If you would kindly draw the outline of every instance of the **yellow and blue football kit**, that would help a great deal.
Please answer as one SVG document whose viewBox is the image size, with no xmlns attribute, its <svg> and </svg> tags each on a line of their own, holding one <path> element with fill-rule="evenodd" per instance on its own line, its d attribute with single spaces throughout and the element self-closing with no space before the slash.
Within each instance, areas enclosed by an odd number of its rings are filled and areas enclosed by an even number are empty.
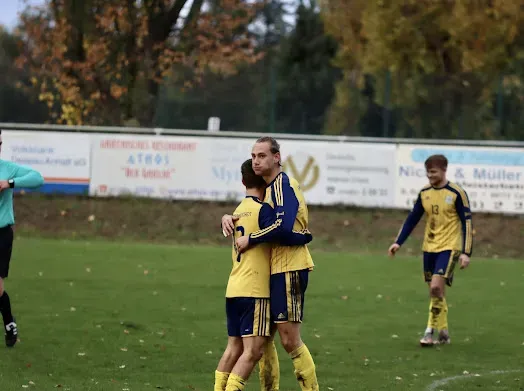
<svg viewBox="0 0 524 391">
<path fill-rule="evenodd" d="M 235 223 L 235 234 L 233 239 L 232 260 L 232 269 L 230 274 L 226 291 L 226 304 L 227 326 L 229 336 L 245 337 L 252 336 L 269 336 L 271 331 L 270 306 L 270 263 L 271 247 L 267 244 L 263 244 L 249 248 L 246 252 L 239 254 L 234 244 L 235 239 L 241 236 L 248 235 L 259 230 L 272 225 L 276 221 L 275 213 L 269 204 L 263 203 L 255 197 L 247 196 L 238 206 L 233 214 L 239 218 Z M 290 232 L 282 238 L 285 245 L 304 245 L 312 240 L 311 233 Z"/>
<path fill-rule="evenodd" d="M 452 285 L 454 271 L 460 254 L 471 256 L 473 241 L 472 216 L 468 197 L 463 188 L 449 181 L 443 188 L 435 188 L 430 185 L 423 188 L 420 192 L 413 208 L 406 220 L 397 238 L 396 243 L 402 245 L 425 213 L 427 218 L 422 249 L 424 254 L 424 277 L 426 282 L 431 281 L 433 275 L 439 275 L 445 278 L 448 286 Z"/>
<path fill-rule="evenodd" d="M 303 318 L 305 293 L 307 288 L 309 272 L 314 266 L 309 250 L 305 244 L 294 246 L 283 246 L 283 240 L 292 230 L 308 233 L 308 210 L 304 197 L 296 180 L 290 178 L 282 171 L 268 186 L 265 199 L 274 209 L 276 219 L 274 223 L 265 229 L 250 234 L 249 241 L 250 245 L 273 242 L 271 255 L 270 302 L 272 320 L 277 323 L 290 322 L 301 322 Z M 293 361 L 294 372 L 302 390 L 315 391 L 319 390 L 315 364 L 307 345 L 303 344 L 288 354 Z M 279 367 L 276 354 L 266 351 L 260 362 L 260 373 L 261 385 L 265 387 L 278 385 L 279 374 L 274 369 Z"/>
<path fill-rule="evenodd" d="M 273 242 L 271 250 L 271 276 L 270 283 L 271 311 L 274 322 L 301 322 L 303 318 L 303 311 L 309 273 L 313 268 L 314 264 L 308 248 L 305 244 L 293 246 L 283 246 L 282 239 L 292 231 L 308 233 L 308 208 L 298 182 L 282 171 L 267 187 L 265 200 L 274 210 L 276 219 L 274 223 L 266 228 L 250 234 L 249 239 L 250 245 Z"/>
</svg>

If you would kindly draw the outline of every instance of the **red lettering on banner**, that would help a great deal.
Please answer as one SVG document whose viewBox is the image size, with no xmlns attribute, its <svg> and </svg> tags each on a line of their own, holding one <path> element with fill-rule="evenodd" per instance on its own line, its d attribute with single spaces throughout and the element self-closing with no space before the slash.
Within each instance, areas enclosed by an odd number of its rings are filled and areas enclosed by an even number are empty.
<svg viewBox="0 0 524 391">
<path fill-rule="evenodd" d="M 142 176 L 143 178 L 152 179 L 171 179 L 171 177 L 172 173 L 176 170 L 172 169 L 147 169 L 143 168 L 142 171 Z"/>
<path fill-rule="evenodd" d="M 100 149 L 122 149 L 145 150 L 152 149 L 156 151 L 195 151 L 197 146 L 197 142 L 164 141 L 156 141 L 150 142 L 146 140 L 128 140 L 110 139 L 100 140 Z"/>
<path fill-rule="evenodd" d="M 181 142 L 161 141 L 154 141 L 152 144 L 153 149 L 157 151 L 196 151 L 197 142 Z"/>
<path fill-rule="evenodd" d="M 125 176 L 128 177 L 135 178 L 139 176 L 139 169 L 129 168 L 126 167 L 124 168 L 123 169 L 125 173 Z"/>
<path fill-rule="evenodd" d="M 105 149 L 131 149 L 146 150 L 150 148 L 148 141 L 132 140 L 105 139 L 100 142 L 100 148 Z"/>
</svg>

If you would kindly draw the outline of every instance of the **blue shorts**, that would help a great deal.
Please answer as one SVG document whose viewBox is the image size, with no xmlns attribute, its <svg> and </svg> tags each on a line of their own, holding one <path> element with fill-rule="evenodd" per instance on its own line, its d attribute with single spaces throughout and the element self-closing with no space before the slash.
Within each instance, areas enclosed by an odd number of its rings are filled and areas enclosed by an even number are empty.
<svg viewBox="0 0 524 391">
<path fill-rule="evenodd" d="M 241 337 L 262 336 L 267 337 L 271 335 L 271 323 L 269 298 L 234 297 L 236 298 L 226 298 L 226 311 L 228 336 L 233 337 Z"/>
<path fill-rule="evenodd" d="M 428 252 L 423 252 L 423 258 L 424 278 L 426 282 L 430 282 L 433 275 L 440 275 L 445 279 L 448 286 L 452 286 L 454 270 L 458 262 L 458 260 L 461 252 L 457 251 L 448 250 L 436 253 Z"/>
<path fill-rule="evenodd" d="M 302 322 L 304 311 L 305 293 L 308 285 L 309 269 L 303 269 L 303 270 L 272 274 L 270 278 L 271 316 L 272 321 L 276 323 L 295 322 Z"/>
</svg>

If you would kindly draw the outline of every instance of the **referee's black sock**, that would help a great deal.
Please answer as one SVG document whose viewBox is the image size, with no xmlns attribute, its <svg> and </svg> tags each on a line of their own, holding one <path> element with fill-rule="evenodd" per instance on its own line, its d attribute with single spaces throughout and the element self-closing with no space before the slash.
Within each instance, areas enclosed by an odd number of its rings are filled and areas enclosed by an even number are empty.
<svg viewBox="0 0 524 391">
<path fill-rule="evenodd" d="M 11 312 L 11 306 L 9 297 L 6 291 L 5 290 L 2 296 L 0 296 L 0 311 L 2 315 L 4 323 L 4 326 L 14 321 L 13 316 Z"/>
</svg>

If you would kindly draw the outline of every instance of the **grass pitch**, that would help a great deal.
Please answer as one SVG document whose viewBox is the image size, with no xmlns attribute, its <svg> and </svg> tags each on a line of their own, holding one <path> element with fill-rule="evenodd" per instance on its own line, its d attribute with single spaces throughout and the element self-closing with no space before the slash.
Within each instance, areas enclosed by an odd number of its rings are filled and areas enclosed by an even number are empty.
<svg viewBox="0 0 524 391">
<path fill-rule="evenodd" d="M 226 342 L 224 293 L 231 262 L 229 249 L 208 247 L 179 247 L 156 245 L 18 238 L 16 242 L 10 276 L 6 284 L 19 325 L 20 341 L 14 349 L 1 348 L 0 383 L 2 390 L 50 390 L 58 388 L 66 390 L 212 390 L 214 371 Z M 448 292 L 449 316 L 452 345 L 439 348 L 420 348 L 417 342 L 426 325 L 428 304 L 427 289 L 423 282 L 419 258 L 399 257 L 393 260 L 382 256 L 313 252 L 316 268 L 311 276 L 306 298 L 303 336 L 316 362 L 321 390 L 503 390 L 523 390 L 524 384 L 524 354 L 523 316 L 522 312 L 524 265 L 521 261 L 473 259 L 469 270 L 457 272 L 453 288 Z M 281 364 L 281 391 L 299 390 L 289 358 L 278 345 Z M 253 374 L 246 390 L 259 390 L 258 375 Z"/>
</svg>

